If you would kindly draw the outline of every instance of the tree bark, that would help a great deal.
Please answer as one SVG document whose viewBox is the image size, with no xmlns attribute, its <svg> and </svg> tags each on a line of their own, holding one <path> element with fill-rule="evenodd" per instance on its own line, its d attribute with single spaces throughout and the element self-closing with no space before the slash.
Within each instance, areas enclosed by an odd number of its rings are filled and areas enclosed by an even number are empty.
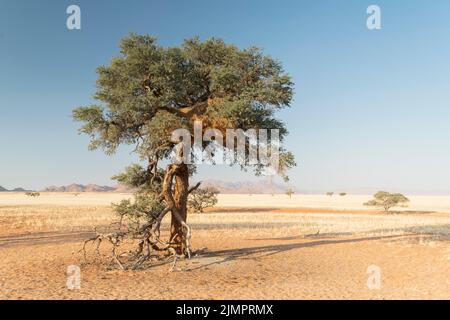
<svg viewBox="0 0 450 320">
<path fill-rule="evenodd" d="M 171 238 L 174 245 L 175 250 L 180 254 L 185 253 L 186 249 L 184 240 L 185 232 L 183 231 L 183 227 L 182 222 L 186 223 L 187 219 L 187 202 L 189 191 L 189 174 L 187 165 L 185 163 L 176 165 L 177 169 L 175 175 L 175 183 L 173 191 L 173 197 L 175 208 L 174 208 L 178 216 L 172 212 L 171 221 Z"/>
</svg>

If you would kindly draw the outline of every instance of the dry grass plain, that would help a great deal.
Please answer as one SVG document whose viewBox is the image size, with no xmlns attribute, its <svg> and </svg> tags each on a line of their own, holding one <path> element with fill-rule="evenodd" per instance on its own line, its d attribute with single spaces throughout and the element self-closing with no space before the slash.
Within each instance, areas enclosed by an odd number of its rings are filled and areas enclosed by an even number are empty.
<svg viewBox="0 0 450 320">
<path fill-rule="evenodd" d="M 409 207 L 390 214 L 371 211 L 361 205 L 370 196 L 350 195 L 345 196 L 295 195 L 291 198 L 285 195 L 220 195 L 218 206 L 204 214 L 191 214 L 188 221 L 194 230 L 193 248 L 208 248 L 203 254 L 190 260 L 180 261 L 171 272 L 169 264 L 158 265 L 148 269 L 123 271 L 112 268 L 107 257 L 109 250 L 108 245 L 102 246 L 98 256 L 89 245 L 87 261 L 79 251 L 83 240 L 90 237 L 95 226 L 105 228 L 117 220 L 109 204 L 131 196 L 127 194 L 95 193 L 70 194 L 44 193 L 38 198 L 30 198 L 21 193 L 0 193 L 0 299 L 352 299 L 450 299 L 450 197 L 413 196 Z M 66 286 L 66 270 L 69 265 L 78 265 L 81 269 L 81 290 L 68 290 Z M 374 265 L 380 268 L 380 288 L 368 288 L 368 268 Z M 129 249 L 131 244 L 125 243 L 122 250 Z"/>
</svg>

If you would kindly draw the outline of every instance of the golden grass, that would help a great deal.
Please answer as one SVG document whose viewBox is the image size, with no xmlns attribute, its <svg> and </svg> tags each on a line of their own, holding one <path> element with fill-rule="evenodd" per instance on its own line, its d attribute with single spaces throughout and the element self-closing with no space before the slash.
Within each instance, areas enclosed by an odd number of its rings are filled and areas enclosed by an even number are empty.
<svg viewBox="0 0 450 320">
<path fill-rule="evenodd" d="M 342 211 L 342 207 L 338 205 L 335 212 L 330 204 L 327 209 L 312 207 L 309 213 L 307 207 L 300 208 L 290 207 L 282 209 L 276 207 L 276 203 L 270 208 L 254 207 L 255 201 L 246 201 L 241 208 L 218 208 L 211 212 L 204 214 L 190 214 L 189 221 L 195 232 L 210 232 L 214 230 L 211 234 L 218 237 L 223 237 L 232 232 L 239 232 L 246 236 L 288 237 L 293 236 L 312 236 L 317 234 L 321 236 L 342 236 L 360 234 L 368 235 L 419 234 L 430 236 L 439 236 L 450 237 L 450 215 L 446 214 L 425 213 L 419 214 L 405 212 L 397 214 L 389 214 L 360 211 L 354 209 L 350 212 Z M 5 235 L 32 232 L 93 230 L 94 226 L 105 226 L 118 221 L 110 205 L 111 202 L 116 202 L 131 195 L 105 194 L 81 194 L 77 196 L 70 194 L 45 194 L 42 198 L 30 199 L 20 194 L 15 194 L 8 198 L 4 194 L 0 198 L 0 234 Z M 239 200 L 242 195 L 228 195 L 223 203 Z M 266 194 L 266 201 L 272 201 L 272 197 Z M 166 226 L 170 221 L 168 216 L 164 222 Z M 262 197 L 248 196 L 247 199 L 253 199 Z"/>
<path fill-rule="evenodd" d="M 220 236 L 238 230 L 254 236 L 268 236 L 277 237 L 322 235 L 323 236 L 376 235 L 413 234 L 420 234 L 430 236 L 439 236 L 450 237 L 450 217 L 440 216 L 423 216 L 407 214 L 397 215 L 381 214 L 377 216 L 372 214 L 348 214 L 332 213 L 328 214 L 318 213 L 309 214 L 305 213 L 280 213 L 268 212 L 251 214 L 235 212 L 236 213 L 218 213 L 202 215 L 190 215 L 189 222 L 194 229 L 205 230 L 217 230 L 221 233 L 214 232 Z"/>
<path fill-rule="evenodd" d="M 28 205 L 24 206 L 10 206 L 0 207 L 0 234 L 10 234 L 22 232 L 62 231 L 72 231 L 90 229 L 98 225 L 106 225 L 115 222 L 116 218 L 110 206 L 76 206 L 54 205 Z"/>
</svg>

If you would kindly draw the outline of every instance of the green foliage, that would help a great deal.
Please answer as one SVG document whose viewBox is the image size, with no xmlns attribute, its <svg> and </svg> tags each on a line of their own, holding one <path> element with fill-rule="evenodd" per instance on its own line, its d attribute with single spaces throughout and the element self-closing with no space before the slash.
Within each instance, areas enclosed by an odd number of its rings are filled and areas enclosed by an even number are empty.
<svg viewBox="0 0 450 320">
<path fill-rule="evenodd" d="M 296 161 L 295 163 L 294 155 L 290 152 L 285 151 L 280 153 L 279 162 L 279 174 L 283 179 L 285 182 L 289 182 L 289 178 L 287 174 L 287 171 L 291 168 L 296 166 Z"/>
<path fill-rule="evenodd" d="M 219 192 L 216 188 L 210 187 L 203 188 L 198 188 L 191 193 L 188 198 L 188 210 L 199 213 L 203 213 L 206 208 L 215 206 L 218 201 L 217 196 Z"/>
<path fill-rule="evenodd" d="M 160 192 L 162 179 L 164 172 L 161 168 L 156 173 L 137 164 L 132 164 L 126 168 L 124 172 L 114 176 L 111 178 L 122 184 L 139 190 L 142 192 Z"/>
<path fill-rule="evenodd" d="M 164 209 L 164 205 L 162 203 L 158 198 L 156 193 L 141 192 L 137 192 L 134 197 L 134 200 L 127 199 L 122 201 L 118 204 L 112 204 L 117 214 L 120 216 L 121 220 L 126 219 L 128 223 L 130 229 L 134 230 L 135 233 L 138 233 L 143 224 L 151 222 L 156 219 L 159 213 Z"/>
<path fill-rule="evenodd" d="M 379 191 L 374 195 L 374 199 L 371 200 L 363 204 L 366 206 L 371 206 L 383 208 L 386 212 L 391 208 L 399 206 L 406 207 L 408 202 L 409 202 L 409 199 L 403 195 L 399 193 L 391 193 L 383 191 Z"/>
<path fill-rule="evenodd" d="M 341 196 L 346 196 L 347 194 L 348 193 L 342 192 L 338 194 Z"/>
</svg>

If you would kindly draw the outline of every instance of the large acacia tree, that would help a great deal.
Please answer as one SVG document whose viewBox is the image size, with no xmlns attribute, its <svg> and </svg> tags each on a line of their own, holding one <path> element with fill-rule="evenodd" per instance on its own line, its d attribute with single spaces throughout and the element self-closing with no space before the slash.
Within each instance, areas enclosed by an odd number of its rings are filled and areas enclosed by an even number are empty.
<svg viewBox="0 0 450 320">
<path fill-rule="evenodd" d="M 193 121 L 202 120 L 204 128 L 216 128 L 225 134 L 225 129 L 279 129 L 281 142 L 287 133 L 285 125 L 273 116 L 276 111 L 290 105 L 293 93 L 293 84 L 279 62 L 264 54 L 258 49 L 253 47 L 243 50 L 222 40 L 213 38 L 203 42 L 196 38 L 186 40 L 180 47 L 161 47 L 153 36 L 132 34 L 121 40 L 119 56 L 113 58 L 109 65 L 98 67 L 97 90 L 94 97 L 100 104 L 76 108 L 73 112 L 74 119 L 83 123 L 80 132 L 91 136 L 90 149 L 102 148 L 107 154 L 113 154 L 121 144 L 135 145 L 135 151 L 145 165 L 133 165 L 114 178 L 120 182 L 138 188 L 134 201 L 124 201 L 115 207 L 117 212 L 128 219 L 133 235 L 140 239 L 137 257 L 149 257 L 152 250 L 164 250 L 172 248 L 179 254 L 189 254 L 190 229 L 186 223 L 187 213 L 187 197 L 197 186 L 189 186 L 189 178 L 195 170 L 195 165 L 167 161 L 176 143 L 170 140 L 174 129 L 185 128 L 193 134 Z M 162 218 L 169 212 L 172 216 L 170 240 L 161 241 L 159 229 Z M 280 162 L 281 172 L 295 164 L 291 153 L 281 149 Z M 257 174 L 261 174 L 264 164 L 251 165 Z M 243 169 L 249 166 L 241 163 Z"/>
</svg>

